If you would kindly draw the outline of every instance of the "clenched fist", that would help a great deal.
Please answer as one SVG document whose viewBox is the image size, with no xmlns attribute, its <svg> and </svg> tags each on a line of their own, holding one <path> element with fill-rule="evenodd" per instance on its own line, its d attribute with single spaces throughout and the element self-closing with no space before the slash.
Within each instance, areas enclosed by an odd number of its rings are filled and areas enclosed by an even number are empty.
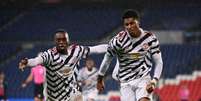
<svg viewBox="0 0 201 101">
<path fill-rule="evenodd" d="M 100 94 L 104 89 L 105 85 L 104 84 L 103 76 L 98 75 L 97 86 L 97 88 Z"/>
<path fill-rule="evenodd" d="M 150 82 L 146 87 L 146 89 L 148 93 L 152 93 L 154 90 L 156 86 L 157 80 L 155 79 L 151 80 Z"/>
<path fill-rule="evenodd" d="M 26 58 L 22 59 L 19 63 L 19 69 L 21 69 L 23 71 L 26 66 L 27 66 L 28 60 L 29 59 Z"/>
</svg>

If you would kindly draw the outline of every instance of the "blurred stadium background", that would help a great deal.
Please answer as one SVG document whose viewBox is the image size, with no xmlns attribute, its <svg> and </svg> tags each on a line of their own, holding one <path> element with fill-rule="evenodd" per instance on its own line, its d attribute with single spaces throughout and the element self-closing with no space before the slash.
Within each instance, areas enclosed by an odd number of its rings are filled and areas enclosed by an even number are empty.
<svg viewBox="0 0 201 101">
<path fill-rule="evenodd" d="M 141 26 L 143 29 L 150 30 L 157 35 L 160 41 L 164 64 L 164 68 L 162 78 L 159 83 L 158 87 L 155 92 L 159 95 L 161 99 L 160 101 L 179 101 L 179 89 L 184 85 L 188 86 L 190 93 L 190 101 L 200 101 L 201 97 L 201 0 L 123 0 L 0 0 L 0 52 L 1 50 L 0 59 L 0 70 L 4 71 L 6 75 L 6 79 L 8 82 L 8 97 L 10 101 L 22 100 L 23 101 L 33 100 L 33 86 L 31 85 L 24 89 L 20 88 L 21 84 L 29 74 L 30 68 L 22 72 L 18 69 L 18 63 L 20 59 L 26 56 L 29 57 L 34 57 L 39 51 L 43 51 L 53 45 L 52 41 L 53 33 L 56 29 L 61 28 L 66 29 L 70 34 L 70 39 L 72 43 L 79 43 L 83 45 L 93 45 L 101 43 L 107 43 L 110 38 L 116 34 L 114 33 L 118 31 L 122 28 L 121 19 L 121 15 L 124 10 L 128 8 L 131 8 L 139 10 L 141 15 Z M 105 92 L 99 96 L 99 101 L 119 101 L 118 83 L 111 78 L 111 73 L 114 67 L 114 61 L 108 73 Z M 94 58 L 98 68 L 104 55 L 93 55 L 92 57 Z"/>
</svg>

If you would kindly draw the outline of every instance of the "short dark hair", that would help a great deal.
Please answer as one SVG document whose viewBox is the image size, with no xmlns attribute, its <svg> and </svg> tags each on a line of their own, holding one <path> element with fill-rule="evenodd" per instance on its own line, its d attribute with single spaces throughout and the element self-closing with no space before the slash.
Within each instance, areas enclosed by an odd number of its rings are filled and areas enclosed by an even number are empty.
<svg viewBox="0 0 201 101">
<path fill-rule="evenodd" d="M 58 29 L 54 32 L 57 33 L 66 33 L 68 32 L 64 29 Z"/>
<path fill-rule="evenodd" d="M 122 18 L 122 20 L 126 19 L 127 18 L 133 18 L 139 20 L 140 16 L 138 11 L 131 9 L 127 9 L 129 10 L 124 11 Z"/>
</svg>

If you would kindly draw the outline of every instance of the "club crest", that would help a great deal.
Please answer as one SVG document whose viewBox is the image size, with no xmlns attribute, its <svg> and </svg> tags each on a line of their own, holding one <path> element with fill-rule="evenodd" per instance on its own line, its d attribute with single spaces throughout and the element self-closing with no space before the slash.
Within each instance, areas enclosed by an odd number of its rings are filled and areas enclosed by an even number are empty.
<svg viewBox="0 0 201 101">
<path fill-rule="evenodd" d="M 145 51 L 149 50 L 150 47 L 149 47 L 148 43 L 144 43 L 142 46 L 143 50 L 147 50 Z"/>
</svg>

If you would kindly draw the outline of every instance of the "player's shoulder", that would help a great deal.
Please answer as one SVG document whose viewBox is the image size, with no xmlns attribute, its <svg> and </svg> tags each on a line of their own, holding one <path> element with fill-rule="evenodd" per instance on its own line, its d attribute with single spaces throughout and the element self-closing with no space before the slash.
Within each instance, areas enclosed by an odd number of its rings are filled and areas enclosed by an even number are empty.
<svg viewBox="0 0 201 101">
<path fill-rule="evenodd" d="M 55 48 L 57 47 L 54 47 L 50 48 L 46 51 L 43 53 L 48 53 L 49 54 L 53 53 L 54 54 L 58 53 L 57 49 Z"/>
<path fill-rule="evenodd" d="M 116 36 L 114 37 L 118 40 L 122 40 L 127 34 L 127 32 L 123 30 L 119 32 L 118 32 Z"/>
<path fill-rule="evenodd" d="M 127 36 L 127 32 L 123 30 L 119 32 L 110 40 L 110 42 L 119 41 L 117 42 L 121 41 Z"/>
<path fill-rule="evenodd" d="M 69 48 L 69 49 L 73 50 L 71 49 L 75 49 L 79 47 L 80 46 L 76 43 L 74 43 L 70 45 Z"/>
<path fill-rule="evenodd" d="M 156 37 L 155 33 L 154 33 L 150 31 L 145 30 L 144 32 L 146 36 L 147 35 L 148 35 L 152 37 L 152 38 L 156 38 Z"/>
<path fill-rule="evenodd" d="M 144 33 L 147 35 L 154 35 L 154 33 L 150 31 L 144 30 Z"/>
<path fill-rule="evenodd" d="M 84 47 L 85 46 L 80 45 L 76 43 L 74 43 L 70 45 L 68 49 L 69 50 L 73 51 L 71 50 L 77 50 L 77 51 Z"/>
</svg>

